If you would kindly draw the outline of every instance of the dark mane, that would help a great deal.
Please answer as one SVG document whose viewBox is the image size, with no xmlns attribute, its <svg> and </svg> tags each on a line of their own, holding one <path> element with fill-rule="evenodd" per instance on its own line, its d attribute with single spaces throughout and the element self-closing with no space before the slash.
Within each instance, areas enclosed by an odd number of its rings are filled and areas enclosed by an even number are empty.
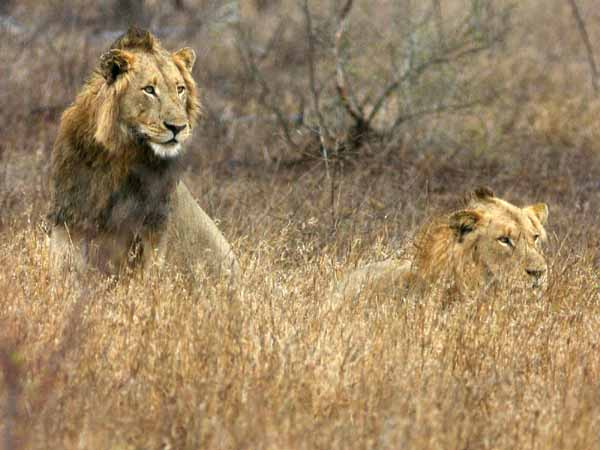
<svg viewBox="0 0 600 450">
<path fill-rule="evenodd" d="M 115 40 L 109 49 L 117 49 L 121 50 L 132 49 L 138 49 L 150 52 L 155 50 L 156 39 L 147 31 L 134 26 L 133 26 L 128 29 L 128 31 Z"/>
</svg>

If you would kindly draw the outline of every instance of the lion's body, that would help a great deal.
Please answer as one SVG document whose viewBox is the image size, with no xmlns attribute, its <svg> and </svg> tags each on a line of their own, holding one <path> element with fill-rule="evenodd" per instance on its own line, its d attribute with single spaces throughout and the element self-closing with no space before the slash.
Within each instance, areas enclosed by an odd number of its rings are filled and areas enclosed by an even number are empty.
<svg viewBox="0 0 600 450">
<path fill-rule="evenodd" d="M 52 155 L 51 178 L 52 205 L 49 217 L 52 223 L 51 252 L 56 267 L 68 261 L 81 268 L 92 265 L 107 273 L 117 274 L 126 268 L 146 268 L 152 263 L 162 264 L 166 258 L 175 261 L 178 250 L 185 251 L 186 268 L 193 266 L 210 250 L 212 257 L 202 261 L 210 267 L 227 268 L 237 273 L 237 263 L 229 245 L 214 224 L 195 202 L 181 180 L 181 153 L 195 123 L 199 110 L 195 84 L 190 73 L 195 56 L 191 49 L 183 49 L 174 53 L 167 52 L 153 36 L 140 30 L 133 29 L 117 41 L 101 59 L 99 67 L 90 77 L 73 104 L 63 114 Z M 191 242 L 202 247 L 189 248 Z"/>
<path fill-rule="evenodd" d="M 540 245 L 547 238 L 544 226 L 549 211 L 544 203 L 520 208 L 494 196 L 489 190 L 481 189 L 469 198 L 464 209 L 434 219 L 425 225 L 417 232 L 407 259 L 393 259 L 365 266 L 345 276 L 337 285 L 337 291 L 349 295 L 355 295 L 366 287 L 379 291 L 392 288 L 409 289 L 425 289 L 434 285 L 463 294 L 476 294 L 487 287 L 501 282 L 511 287 L 539 288 L 546 284 L 546 263 Z"/>
<path fill-rule="evenodd" d="M 240 270 L 237 260 L 230 245 L 212 220 L 198 204 L 183 183 L 179 183 L 174 196 L 172 206 L 172 217 L 167 230 L 167 242 L 172 244 L 167 247 L 165 257 L 170 264 L 192 274 L 196 273 L 197 265 L 207 266 L 215 271 L 232 275 L 234 279 L 238 279 Z"/>
<path fill-rule="evenodd" d="M 372 292 L 384 292 L 388 293 L 396 291 L 404 291 L 409 285 L 409 279 L 411 272 L 411 264 L 410 260 L 392 259 L 385 260 L 373 263 L 360 267 L 344 275 L 340 281 L 335 284 L 335 292 L 337 295 L 341 294 L 345 297 L 356 296 L 366 289 Z"/>
</svg>

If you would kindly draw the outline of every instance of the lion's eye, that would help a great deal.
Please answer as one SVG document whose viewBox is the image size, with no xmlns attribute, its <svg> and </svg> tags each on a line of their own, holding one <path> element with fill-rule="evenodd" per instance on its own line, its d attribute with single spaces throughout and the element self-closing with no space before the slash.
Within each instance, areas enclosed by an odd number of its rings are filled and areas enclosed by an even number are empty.
<svg viewBox="0 0 600 450">
<path fill-rule="evenodd" d="M 177 89 L 178 94 L 182 94 L 185 90 L 185 87 L 183 86 L 178 86 Z"/>
<path fill-rule="evenodd" d="M 498 238 L 498 240 L 501 244 L 506 245 L 510 247 L 512 247 L 514 246 L 513 242 L 511 238 L 507 236 L 502 236 Z"/>
<path fill-rule="evenodd" d="M 150 86 L 145 86 L 143 89 L 144 92 L 150 95 L 156 95 L 156 92 L 154 87 L 149 85 Z"/>
<path fill-rule="evenodd" d="M 541 235 L 537 234 L 533 236 L 534 243 L 537 243 L 540 237 L 540 236 Z"/>
</svg>

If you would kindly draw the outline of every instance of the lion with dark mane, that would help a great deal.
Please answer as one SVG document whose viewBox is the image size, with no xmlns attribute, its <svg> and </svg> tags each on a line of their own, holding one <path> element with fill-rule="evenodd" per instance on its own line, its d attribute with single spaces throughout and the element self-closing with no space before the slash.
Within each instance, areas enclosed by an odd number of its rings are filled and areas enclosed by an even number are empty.
<svg viewBox="0 0 600 450">
<path fill-rule="evenodd" d="M 181 180 L 182 168 L 181 158 L 198 117 L 200 108 L 196 86 L 191 73 L 196 54 L 188 47 L 172 53 L 164 49 L 156 37 L 144 30 L 131 28 L 102 55 L 96 68 L 73 103 L 63 114 L 52 154 L 51 171 L 50 250 L 54 268 L 73 265 L 79 268 L 93 266 L 106 273 L 116 275 L 126 269 L 137 268 L 144 270 L 154 264 L 162 265 L 165 261 L 193 271 L 199 263 L 220 271 L 224 270 L 238 276 L 238 264 L 230 246 L 213 222 L 197 204 Z"/>
<path fill-rule="evenodd" d="M 463 207 L 449 214 L 437 216 L 417 231 L 406 258 L 389 260 L 364 266 L 344 276 L 336 286 L 336 292 L 354 296 L 365 287 L 379 291 L 394 287 L 404 290 L 417 288 L 420 292 L 434 286 L 440 286 L 459 295 L 477 295 L 491 286 L 503 286 L 512 289 L 539 290 L 547 284 L 547 264 L 541 247 L 547 236 L 544 226 L 548 216 L 548 206 L 543 202 L 521 208 L 499 198 L 489 188 L 480 188 L 467 196 Z"/>
</svg>

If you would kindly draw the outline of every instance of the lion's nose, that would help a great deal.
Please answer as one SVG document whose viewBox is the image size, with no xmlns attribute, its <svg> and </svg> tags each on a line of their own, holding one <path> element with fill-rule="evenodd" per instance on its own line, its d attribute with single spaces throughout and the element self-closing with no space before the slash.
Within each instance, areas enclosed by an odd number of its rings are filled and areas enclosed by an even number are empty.
<svg viewBox="0 0 600 450">
<path fill-rule="evenodd" d="M 181 131 L 186 128 L 187 125 L 185 124 L 181 125 L 173 124 L 166 122 L 164 122 L 165 127 L 171 131 L 172 131 L 174 136 L 175 136 Z"/>
<path fill-rule="evenodd" d="M 541 278 L 544 274 L 545 273 L 545 269 L 526 269 L 526 273 L 531 276 L 537 279 Z"/>
</svg>

